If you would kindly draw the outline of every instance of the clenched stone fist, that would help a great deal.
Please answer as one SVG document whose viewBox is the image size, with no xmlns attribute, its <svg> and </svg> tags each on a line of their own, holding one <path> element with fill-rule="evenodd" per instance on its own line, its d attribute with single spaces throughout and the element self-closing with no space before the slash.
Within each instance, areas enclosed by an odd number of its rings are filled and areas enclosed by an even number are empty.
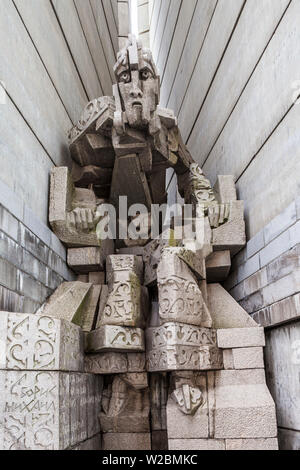
<svg viewBox="0 0 300 470">
<path fill-rule="evenodd" d="M 208 215 L 211 228 L 216 228 L 225 223 L 228 221 L 230 214 L 230 203 L 227 203 L 223 204 L 213 204 L 208 207 Z"/>
<path fill-rule="evenodd" d="M 67 222 L 70 228 L 71 229 L 85 232 L 89 232 L 95 229 L 101 217 L 97 213 L 95 210 L 87 208 L 75 208 L 74 210 L 68 213 L 68 218 Z"/>
</svg>

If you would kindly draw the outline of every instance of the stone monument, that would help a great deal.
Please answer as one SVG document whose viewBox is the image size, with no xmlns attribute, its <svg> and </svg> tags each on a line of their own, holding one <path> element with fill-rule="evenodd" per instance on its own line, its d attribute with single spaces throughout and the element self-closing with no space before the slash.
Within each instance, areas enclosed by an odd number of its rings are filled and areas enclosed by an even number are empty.
<svg viewBox="0 0 300 470">
<path fill-rule="evenodd" d="M 103 450 L 190 450 L 277 449 L 277 432 L 275 406 L 266 385 L 263 360 L 264 332 L 221 286 L 229 273 L 232 258 L 246 243 L 243 201 L 238 201 L 233 176 L 219 176 L 213 188 L 193 159 L 182 140 L 174 112 L 159 106 L 160 80 L 151 52 L 130 35 L 126 48 L 120 51 L 114 68 L 116 83 L 113 87 L 113 96 L 95 99 L 87 105 L 80 120 L 69 135 L 73 168 L 53 168 L 51 175 L 49 221 L 54 232 L 68 248 L 68 265 L 79 275 L 76 282 L 62 284 L 35 315 L 1 314 L 1 354 L 0 391 L 3 395 L 0 417 L 6 431 L 0 438 L 1 448 L 98 448 L 100 431 Z M 191 209 L 187 218 L 171 217 L 169 228 L 151 212 L 153 207 L 167 203 L 166 170 L 173 168 L 182 202 Z M 116 231 L 108 224 L 109 204 L 116 212 Z M 137 210 L 123 214 L 119 198 L 126 196 L 128 206 Z M 27 410 L 19 405 L 23 400 L 21 390 L 26 390 Z M 40 413 L 41 423 L 35 417 L 42 408 L 47 409 L 47 416 Z M 128 224 L 142 236 L 131 237 Z M 158 234 L 154 237 L 150 228 L 156 226 Z"/>
</svg>

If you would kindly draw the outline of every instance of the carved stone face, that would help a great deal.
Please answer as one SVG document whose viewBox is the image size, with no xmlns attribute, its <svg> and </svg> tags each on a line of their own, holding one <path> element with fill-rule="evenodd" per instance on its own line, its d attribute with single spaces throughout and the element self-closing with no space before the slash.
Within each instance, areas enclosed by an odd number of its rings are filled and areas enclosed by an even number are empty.
<svg viewBox="0 0 300 470">
<path fill-rule="evenodd" d="M 126 115 L 128 123 L 132 128 L 143 129 L 147 127 L 155 111 L 159 101 L 159 78 L 150 51 L 141 47 L 133 38 L 126 49 L 120 52 L 118 57 L 118 61 L 115 67 L 115 73 L 119 91 L 122 109 Z"/>
</svg>

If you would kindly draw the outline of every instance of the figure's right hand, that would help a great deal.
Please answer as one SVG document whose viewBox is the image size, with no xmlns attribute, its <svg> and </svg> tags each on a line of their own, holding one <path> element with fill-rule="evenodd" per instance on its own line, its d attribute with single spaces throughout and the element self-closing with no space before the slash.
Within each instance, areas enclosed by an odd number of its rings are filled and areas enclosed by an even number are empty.
<svg viewBox="0 0 300 470">
<path fill-rule="evenodd" d="M 73 230 L 81 231 L 85 232 L 89 232 L 95 229 L 97 224 L 100 220 L 100 216 L 95 212 L 97 211 L 87 208 L 75 208 L 74 210 L 68 213 L 68 226 Z"/>
<path fill-rule="evenodd" d="M 208 207 L 208 215 L 210 223 L 211 228 L 217 228 L 221 225 L 222 225 L 228 221 L 230 214 L 230 203 L 225 203 L 221 204 L 213 204 Z"/>
</svg>

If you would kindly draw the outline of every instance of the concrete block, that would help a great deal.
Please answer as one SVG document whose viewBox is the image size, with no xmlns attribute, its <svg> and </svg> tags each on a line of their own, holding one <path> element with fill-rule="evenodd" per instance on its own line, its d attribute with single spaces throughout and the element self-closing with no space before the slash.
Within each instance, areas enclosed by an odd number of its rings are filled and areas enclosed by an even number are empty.
<svg viewBox="0 0 300 470">
<path fill-rule="evenodd" d="M 86 283 L 74 282 L 66 283 L 61 284 L 55 292 L 39 310 L 37 313 L 41 315 L 53 317 L 54 318 L 63 319 L 81 326 L 85 318 L 85 312 L 88 305 L 89 298 L 88 294 L 89 294 L 93 285 Z"/>
<path fill-rule="evenodd" d="M 289 205 L 285 210 L 269 223 L 264 229 L 264 234 L 266 246 L 268 244 L 291 226 L 296 223 L 297 218 L 296 217 L 296 205 L 295 201 Z"/>
<path fill-rule="evenodd" d="M 162 347 L 181 345 L 186 346 L 193 346 L 216 345 L 216 330 L 178 323 L 165 323 L 164 325 L 156 328 L 148 328 L 146 331 L 146 343 L 148 351 L 161 348 Z"/>
<path fill-rule="evenodd" d="M 299 195 L 296 199 L 295 204 L 296 202 L 296 212 L 297 220 L 299 220 L 300 218 L 300 197 Z"/>
<path fill-rule="evenodd" d="M 247 246 L 247 258 L 250 258 L 256 254 L 263 249 L 265 245 L 264 234 L 264 230 L 262 230 L 256 234 L 253 238 L 248 241 Z"/>
<path fill-rule="evenodd" d="M 70 268 L 74 270 L 77 273 L 86 273 L 99 271 L 103 271 L 106 257 L 112 253 L 114 249 L 113 240 L 103 240 L 100 247 L 68 248 L 67 262 Z"/>
<path fill-rule="evenodd" d="M 13 216 L 19 220 L 23 220 L 24 206 L 24 202 L 16 196 L 15 192 L 8 186 L 4 182 L 0 180 L 0 202 L 3 207 L 13 215 Z"/>
<path fill-rule="evenodd" d="M 279 427 L 278 432 L 279 447 L 281 451 L 290 450 L 288 451 L 294 450 L 299 451 L 300 449 L 300 431 L 296 431 L 285 429 Z"/>
<path fill-rule="evenodd" d="M 223 366 L 223 359 L 221 351 L 216 346 L 188 346 L 177 345 L 173 346 L 167 346 L 152 350 L 146 352 L 147 365 L 147 372 L 163 372 L 179 370 L 206 370 L 221 369 Z"/>
<path fill-rule="evenodd" d="M 244 248 L 232 258 L 232 269 L 235 270 L 241 265 L 245 262 L 246 262 L 248 258 L 247 256 L 247 252 L 246 248 Z"/>
<path fill-rule="evenodd" d="M 300 317 L 300 293 L 290 297 L 282 300 L 273 304 L 266 308 L 254 313 L 253 318 L 258 324 L 265 328 L 281 324 L 295 320 Z"/>
<path fill-rule="evenodd" d="M 278 442 L 277 438 L 267 438 L 263 439 L 226 439 L 226 450 L 229 451 L 241 450 L 242 451 L 271 451 L 278 450 Z"/>
<path fill-rule="evenodd" d="M 276 403 L 278 426 L 282 428 L 299 430 L 300 426 L 299 401 L 299 381 L 300 349 L 300 321 L 292 323 L 280 326 L 281 327 L 268 330 L 266 334 L 266 347 L 264 352 L 265 356 L 266 372 L 267 382 L 271 393 Z"/>
<path fill-rule="evenodd" d="M 0 448 L 4 450 L 63 450 L 88 439 L 87 428 L 87 374 L 82 374 L 47 371 L 0 371 Z M 100 380 L 92 376 L 92 380 Z"/>
<path fill-rule="evenodd" d="M 250 317 L 220 284 L 207 284 L 208 300 L 208 306 L 213 322 L 213 328 L 249 328 L 257 326 L 255 322 Z"/>
<path fill-rule="evenodd" d="M 223 357 L 224 369 L 227 370 L 233 370 L 234 368 L 233 351 L 232 349 L 225 349 L 227 350 L 223 350 Z"/>
<path fill-rule="evenodd" d="M 261 255 L 257 254 L 251 258 L 246 261 L 247 262 L 238 267 L 238 282 L 242 282 L 244 280 L 248 278 L 253 274 L 260 270 L 260 256 Z"/>
<path fill-rule="evenodd" d="M 126 351 L 130 352 L 144 352 L 145 350 L 144 334 L 143 330 L 135 328 L 125 328 L 123 327 L 106 325 L 95 330 L 89 333 L 87 337 L 86 352 L 90 353 L 95 352 L 113 351 L 118 352 L 122 352 Z"/>
<path fill-rule="evenodd" d="M 18 272 L 17 268 L 4 259 L 0 257 L 0 283 L 3 287 L 4 286 L 13 291 L 17 291 Z"/>
<path fill-rule="evenodd" d="M 225 250 L 230 250 L 231 254 L 234 255 L 240 251 L 244 247 L 246 243 L 245 227 L 244 216 L 244 205 L 243 201 L 235 201 L 230 203 L 230 217 L 228 222 L 213 230 L 213 238 L 212 242 L 214 247 L 214 251 Z"/>
<path fill-rule="evenodd" d="M 250 295 L 258 291 L 267 285 L 268 283 L 267 268 L 263 268 L 263 269 L 257 272 L 245 280 L 243 284 L 244 290 L 244 295 L 241 299 Z"/>
<path fill-rule="evenodd" d="M 83 317 L 81 323 L 81 327 L 84 332 L 90 332 L 96 325 L 97 307 L 98 307 L 102 286 L 98 285 L 92 285 L 87 298 L 85 302 Z"/>
<path fill-rule="evenodd" d="M 139 35 L 139 39 L 142 43 L 144 48 L 146 48 L 150 49 L 150 36 L 149 31 L 145 31 L 147 32 L 142 33 Z"/>
<path fill-rule="evenodd" d="M 167 431 L 161 430 L 152 430 L 151 436 L 152 450 L 153 451 L 157 451 L 161 450 L 165 451 L 168 450 L 168 436 Z"/>
<path fill-rule="evenodd" d="M 265 340 L 264 329 L 259 327 L 252 328 L 239 328 L 217 329 L 217 343 L 219 348 L 224 349 L 238 348 L 257 347 L 265 347 Z"/>
<path fill-rule="evenodd" d="M 300 278 L 300 269 L 295 269 L 292 273 L 277 281 L 269 285 L 262 289 L 262 293 L 264 304 L 263 306 L 267 306 L 293 295 L 299 292 Z"/>
<path fill-rule="evenodd" d="M 21 310 L 17 310 L 17 312 L 28 313 L 35 313 L 41 305 L 41 304 L 36 302 L 31 299 L 24 297 L 23 298 L 23 306 Z M 14 309 L 10 310 L 9 308 L 9 311 L 15 311 Z"/>
<path fill-rule="evenodd" d="M 129 27 L 130 23 L 129 16 L 129 9 L 128 2 L 118 2 L 118 12 L 119 24 L 118 22 L 119 28 L 119 36 L 128 36 L 129 32 Z"/>
<path fill-rule="evenodd" d="M 46 288 L 43 284 L 36 280 L 32 277 L 21 271 L 18 271 L 17 284 L 17 291 L 26 296 L 30 298 L 40 304 L 42 304 L 51 293 L 51 290 Z"/>
<path fill-rule="evenodd" d="M 80 274 L 82 275 L 78 275 L 76 280 L 79 282 L 88 283 L 89 283 L 89 275 L 87 274 Z"/>
<path fill-rule="evenodd" d="M 30 252 L 34 256 L 42 262 L 48 264 L 49 251 L 49 247 L 44 243 L 26 227 L 21 223 L 19 225 L 19 243 L 25 250 Z"/>
<path fill-rule="evenodd" d="M 224 251 L 213 252 L 206 260 L 206 274 L 207 282 L 221 282 L 227 279 L 231 266 L 231 258 L 229 249 Z"/>
<path fill-rule="evenodd" d="M 33 212 L 32 210 L 25 206 L 24 209 L 24 213 L 23 224 L 32 232 L 43 242 L 45 243 L 45 245 L 49 247 L 51 243 L 51 230 L 39 220 Z"/>
<path fill-rule="evenodd" d="M 275 407 L 273 400 L 264 381 L 264 370 L 254 370 L 238 371 L 234 371 L 230 371 L 208 372 L 208 379 L 209 422 L 213 437 L 219 439 L 274 438 L 277 436 L 277 427 Z"/>
<path fill-rule="evenodd" d="M 73 182 L 71 175 L 67 167 L 56 167 L 51 170 L 50 193 L 49 216 L 49 221 L 53 231 L 60 240 L 69 247 L 84 246 L 82 247 L 92 246 L 96 247 L 100 245 L 96 232 L 96 226 L 94 218 L 88 230 L 81 224 L 76 223 L 74 210 L 77 209 L 77 218 L 79 212 L 82 216 L 82 209 L 86 211 L 83 213 L 85 220 L 87 216 L 86 210 L 90 210 L 89 214 L 92 219 L 97 209 L 97 203 L 95 194 L 92 190 L 79 188 L 75 188 Z"/>
<path fill-rule="evenodd" d="M 112 290 L 114 282 L 118 282 L 120 280 L 128 280 L 128 274 L 132 273 L 136 275 L 142 284 L 143 278 L 143 270 L 144 270 L 142 257 L 133 255 L 109 255 L 106 260 L 106 266 L 107 282 L 110 290 Z M 115 273 L 120 273 L 119 275 Z"/>
<path fill-rule="evenodd" d="M 234 369 L 238 370 L 247 369 L 264 369 L 263 347 L 254 347 L 252 348 L 244 348 L 232 349 L 224 350 L 223 354 L 224 362 L 224 369 Z"/>
<path fill-rule="evenodd" d="M 189 415 L 183 414 L 179 408 L 173 400 L 170 397 L 167 404 L 167 421 L 168 439 L 192 439 L 209 438 L 208 411 L 208 406 L 205 386 L 200 389 L 204 396 L 203 404 L 196 412 L 194 415 Z"/>
<path fill-rule="evenodd" d="M 85 356 L 85 370 L 87 373 L 107 375 L 110 374 L 117 374 L 124 373 L 128 372 L 128 365 L 127 354 L 125 353 L 108 352 L 108 353 L 89 354 Z"/>
<path fill-rule="evenodd" d="M 209 311 L 205 302 L 204 296 L 197 282 L 195 277 L 184 261 L 174 254 L 170 254 L 165 250 L 157 268 L 158 291 L 159 299 L 159 315 L 161 324 L 172 322 L 176 322 L 205 327 L 211 327 L 212 323 Z"/>
<path fill-rule="evenodd" d="M 249 315 L 258 310 L 264 307 L 265 303 L 264 302 L 263 294 L 263 290 L 259 290 L 259 291 L 245 298 L 239 302 L 241 307 L 246 311 Z"/>
<path fill-rule="evenodd" d="M 206 279 L 206 272 L 205 267 L 204 256 L 202 250 L 197 251 L 193 251 L 182 247 L 167 247 L 163 249 L 162 255 L 170 258 L 175 255 L 181 259 L 192 271 L 198 280 L 202 280 Z"/>
<path fill-rule="evenodd" d="M 23 310 L 27 312 L 31 312 L 36 311 L 31 308 L 29 310 L 25 310 L 24 301 L 30 299 L 26 299 L 22 296 L 2 286 L 0 286 L 0 310 L 6 311 L 19 312 L 23 312 Z"/>
<path fill-rule="evenodd" d="M 290 248 L 292 248 L 298 244 L 300 243 L 300 221 L 297 222 L 297 223 L 292 226 L 289 230 L 290 242 Z"/>
<path fill-rule="evenodd" d="M 101 404 L 103 389 L 103 377 L 90 374 L 86 374 L 86 384 L 87 404 L 87 436 L 90 438 L 101 432 L 100 423 L 98 417 L 101 408 Z"/>
<path fill-rule="evenodd" d="M 119 50 L 121 50 L 125 48 L 127 44 L 128 40 L 128 35 L 123 37 L 119 36 L 118 39 Z M 121 3 L 120 1 L 119 3 Z"/>
<path fill-rule="evenodd" d="M 83 441 L 87 439 L 87 432 L 88 428 L 87 423 L 87 404 L 88 398 L 86 393 L 85 380 L 84 374 L 72 374 L 70 377 L 70 415 L 71 441 L 71 445 L 73 445 Z"/>
<path fill-rule="evenodd" d="M 149 30 L 149 12 L 148 3 L 144 3 L 138 7 L 138 28 L 139 34 Z"/>
<path fill-rule="evenodd" d="M 22 261 L 19 265 L 19 268 L 23 271 L 30 275 L 35 279 L 45 285 L 47 284 L 47 275 L 48 273 L 46 265 L 42 263 L 30 253 L 24 250 L 23 249 L 22 257 Z"/>
<path fill-rule="evenodd" d="M 0 369 L 33 370 L 83 371 L 84 362 L 83 349 L 83 337 L 81 329 L 77 326 L 63 320 L 59 320 L 45 316 L 17 313 L 0 312 Z"/>
<path fill-rule="evenodd" d="M 105 283 L 105 272 L 98 271 L 100 272 L 90 272 L 89 271 L 87 283 L 88 282 L 94 285 L 104 285 Z"/>
<path fill-rule="evenodd" d="M 297 246 L 289 250 L 267 266 L 266 270 L 267 272 L 268 284 L 273 283 L 286 276 L 296 270 L 300 268 L 300 245 Z"/>
<path fill-rule="evenodd" d="M 106 303 L 103 309 L 99 310 L 99 317 L 97 322 L 99 326 L 110 325 L 114 325 L 128 327 L 145 328 L 146 320 L 149 308 L 149 296 L 147 288 L 141 286 L 140 281 L 136 274 L 128 272 L 115 272 L 113 275 L 115 282 L 109 287 L 112 289 L 107 298 Z"/>
<path fill-rule="evenodd" d="M 69 413 L 68 399 L 69 391 L 66 387 L 66 381 L 61 381 L 62 374 L 56 372 L 10 371 L 0 371 L 0 392 L 1 396 L 0 415 L 1 430 L 0 435 L 0 449 L 5 450 L 23 450 L 27 449 L 40 450 L 50 450 L 66 448 L 70 445 L 69 435 L 70 429 L 66 424 Z M 61 402 L 59 389 L 63 389 L 66 394 L 65 401 Z M 38 413 L 35 408 L 48 411 Z"/>
<path fill-rule="evenodd" d="M 131 352 L 127 353 L 128 367 L 128 372 L 131 373 L 137 373 L 146 371 L 146 357 L 144 353 L 129 353 Z"/>
<path fill-rule="evenodd" d="M 235 183 L 234 176 L 230 175 L 219 175 L 217 178 L 216 184 L 215 184 L 214 188 L 217 194 L 218 201 L 223 204 L 224 203 L 228 203 L 233 201 L 237 201 L 237 193 Z"/>
<path fill-rule="evenodd" d="M 125 450 L 151 450 L 151 433 L 105 433 L 102 437 L 102 450 L 116 450 L 120 451 Z"/>
<path fill-rule="evenodd" d="M 87 440 L 72 448 L 71 449 L 71 450 L 82 451 L 96 451 L 101 450 L 101 434 L 99 434 Z"/>
<path fill-rule="evenodd" d="M 241 282 L 230 290 L 230 295 L 238 302 L 243 299 L 244 299 L 245 295 L 245 291 L 244 287 L 245 285 L 245 281 L 243 281 Z"/>
<path fill-rule="evenodd" d="M 140 373 L 146 371 L 146 358 L 144 353 L 127 353 L 105 352 L 107 353 L 90 354 L 85 356 L 85 371 L 88 373 L 106 375 L 126 373 Z"/>
<path fill-rule="evenodd" d="M 174 451 L 178 450 L 179 451 L 219 451 L 225 451 L 225 440 L 219 439 L 218 440 L 214 439 L 169 439 L 168 444 L 169 442 L 169 450 Z"/>
<path fill-rule="evenodd" d="M 17 267 L 19 267 L 22 261 L 23 250 L 20 246 L 4 233 L 5 232 L 0 231 L 0 255 L 7 261 Z"/>
<path fill-rule="evenodd" d="M 225 281 L 224 283 L 223 281 L 223 287 L 228 291 L 229 291 L 235 287 L 238 283 L 237 278 L 237 272 L 235 271 L 231 273 L 230 274 Z"/>
<path fill-rule="evenodd" d="M 109 290 L 107 285 L 102 285 L 101 288 L 100 298 L 99 305 L 97 320 L 96 325 L 96 329 L 100 328 L 102 326 L 101 323 L 104 310 L 106 306 L 109 295 Z"/>
<path fill-rule="evenodd" d="M 261 268 L 268 265 L 272 261 L 290 249 L 290 236 L 289 231 L 286 231 L 283 233 L 274 240 L 269 243 L 259 254 L 260 258 L 260 262 Z"/>
<path fill-rule="evenodd" d="M 254 347 L 252 348 L 240 348 L 232 350 L 234 366 L 235 369 L 264 369 L 264 364 L 263 347 Z"/>
<path fill-rule="evenodd" d="M 59 275 L 53 271 L 48 268 L 47 269 L 47 274 L 46 287 L 47 287 L 54 291 L 54 290 L 58 288 L 60 284 L 64 282 L 64 279 Z"/>
<path fill-rule="evenodd" d="M 66 262 L 67 256 L 67 252 L 65 247 L 58 238 L 52 231 L 51 233 L 51 239 L 50 248 L 59 256 Z"/>
<path fill-rule="evenodd" d="M 17 219 L 1 205 L 0 206 L 0 226 L 2 231 L 6 233 L 9 237 L 16 241 L 18 241 L 18 237 L 19 223 Z"/>
<path fill-rule="evenodd" d="M 134 374 L 133 381 L 131 381 L 131 374 L 127 374 L 122 376 L 114 376 L 112 387 L 113 391 L 106 389 L 104 391 L 105 400 L 109 399 L 109 407 L 103 407 L 99 415 L 100 424 L 102 433 L 126 433 L 129 431 L 134 434 L 146 433 L 150 432 L 150 410 L 149 391 L 147 388 L 147 374 Z M 121 403 L 123 403 L 124 407 L 120 407 Z"/>
<path fill-rule="evenodd" d="M 68 268 L 66 264 L 61 257 L 57 255 L 54 251 L 50 250 L 49 251 L 48 257 L 48 261 L 47 263 L 50 268 L 57 273 L 63 277 L 65 281 L 70 281 L 70 282 L 76 279 L 76 276 L 74 272 L 69 269 Z"/>
<path fill-rule="evenodd" d="M 134 247 L 130 247 L 122 248 L 117 249 L 117 254 L 124 255 L 130 255 L 139 256 L 143 256 L 145 251 L 145 247 L 135 246 Z"/>
<path fill-rule="evenodd" d="M 146 245 L 143 249 L 143 260 L 145 264 L 144 283 L 147 286 L 153 285 L 156 281 L 157 277 L 157 270 L 158 264 L 161 259 L 164 248 L 173 246 L 178 242 L 174 238 L 174 230 L 165 230 L 161 235 L 159 239 L 153 240 Z"/>
</svg>

